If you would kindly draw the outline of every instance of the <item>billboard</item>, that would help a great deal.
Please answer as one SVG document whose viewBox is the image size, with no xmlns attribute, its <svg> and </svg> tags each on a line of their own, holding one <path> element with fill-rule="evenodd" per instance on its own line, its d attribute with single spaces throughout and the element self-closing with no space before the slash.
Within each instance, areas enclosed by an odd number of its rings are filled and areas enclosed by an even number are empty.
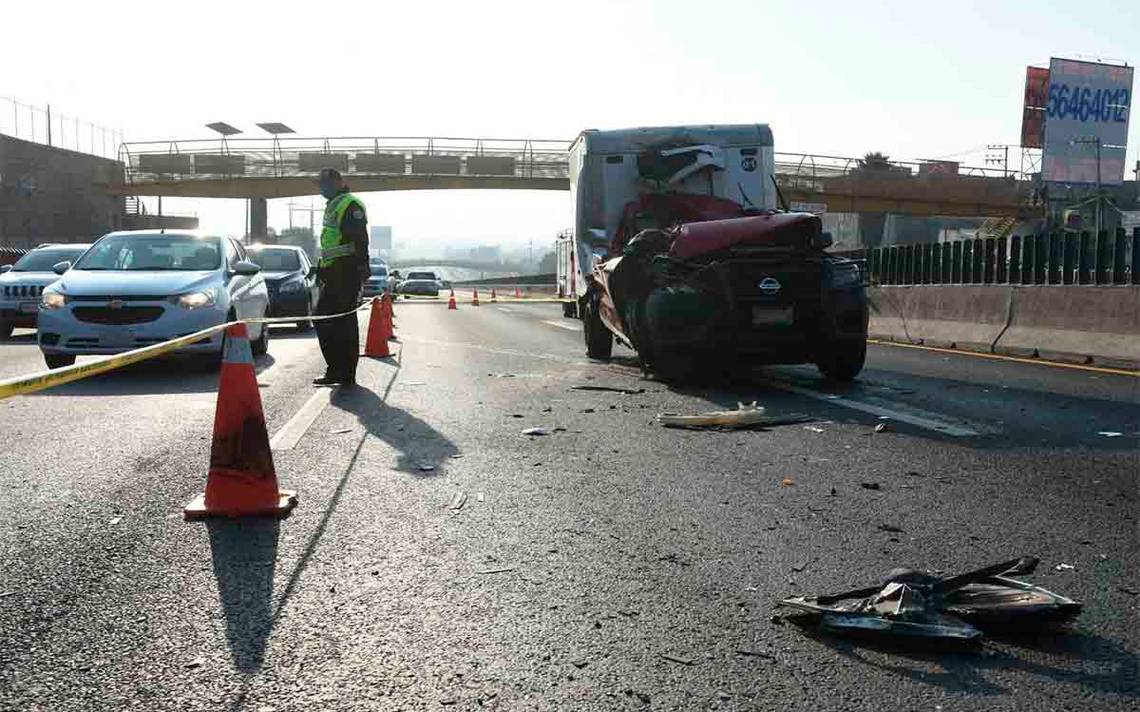
<svg viewBox="0 0 1140 712">
<path fill-rule="evenodd" d="M 1042 178 L 1047 181 L 1063 183 L 1095 183 L 1098 179 L 1098 152 L 1100 156 L 1099 181 L 1105 185 L 1122 184 L 1125 164 L 1125 151 L 1132 92 L 1133 68 L 1129 67 L 1053 58 L 1050 63 L 1043 154 Z"/>
<path fill-rule="evenodd" d="M 1035 67 L 1029 66 L 1026 71 L 1026 78 L 1023 108 L 1023 118 L 1020 145 L 1025 148 L 1035 148 L 1039 149 L 1043 147 L 1045 119 L 1049 95 L 1049 80 L 1050 72 L 1048 68 Z"/>
</svg>

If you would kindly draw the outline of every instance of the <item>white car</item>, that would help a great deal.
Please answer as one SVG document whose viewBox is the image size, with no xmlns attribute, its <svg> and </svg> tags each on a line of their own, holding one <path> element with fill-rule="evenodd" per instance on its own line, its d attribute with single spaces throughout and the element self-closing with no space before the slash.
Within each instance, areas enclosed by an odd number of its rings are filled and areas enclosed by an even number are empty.
<svg viewBox="0 0 1140 712">
<path fill-rule="evenodd" d="M 52 269 L 61 261 L 75 261 L 91 244 L 44 244 L 28 252 L 14 264 L 0 267 L 0 340 L 9 337 L 14 328 L 36 328 L 41 293 L 46 287 L 60 278 Z"/>
<path fill-rule="evenodd" d="M 99 239 L 74 265 L 63 261 L 54 268 L 63 277 L 42 292 L 39 308 L 39 345 L 48 367 L 56 368 L 73 364 L 78 354 L 113 354 L 163 342 L 233 320 L 264 317 L 268 307 L 268 291 L 258 265 L 249 260 L 244 247 L 237 240 L 182 231 L 127 231 L 110 233 Z M 178 351 L 218 359 L 224 335 L 220 333 Z M 269 330 L 263 323 L 248 326 L 253 354 L 262 355 L 267 352 Z"/>
</svg>

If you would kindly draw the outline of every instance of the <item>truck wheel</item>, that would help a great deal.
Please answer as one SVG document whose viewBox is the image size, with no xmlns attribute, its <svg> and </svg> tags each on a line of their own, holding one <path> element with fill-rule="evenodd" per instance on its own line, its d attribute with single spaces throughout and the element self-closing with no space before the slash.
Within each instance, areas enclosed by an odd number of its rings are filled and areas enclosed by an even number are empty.
<svg viewBox="0 0 1140 712">
<path fill-rule="evenodd" d="M 838 381 L 848 382 L 854 379 L 861 371 L 865 363 L 866 351 L 866 340 L 840 342 L 830 345 L 826 354 L 817 361 L 818 368 L 826 378 Z"/>
<path fill-rule="evenodd" d="M 0 340 L 4 340 L 10 338 L 14 330 L 14 326 L 10 323 L 4 321 L 0 321 Z"/>
<path fill-rule="evenodd" d="M 563 316 L 566 318 L 577 318 L 578 314 L 577 305 L 575 301 L 565 301 L 563 304 Z"/>
<path fill-rule="evenodd" d="M 65 354 L 43 353 L 45 363 L 49 369 L 55 369 L 74 365 L 76 360 L 76 356 L 72 354 Z"/>
<path fill-rule="evenodd" d="M 588 297 L 583 303 L 583 330 L 586 347 L 587 357 L 598 360 L 609 360 L 612 354 L 613 336 L 601 320 L 596 303 L 596 298 Z"/>
</svg>

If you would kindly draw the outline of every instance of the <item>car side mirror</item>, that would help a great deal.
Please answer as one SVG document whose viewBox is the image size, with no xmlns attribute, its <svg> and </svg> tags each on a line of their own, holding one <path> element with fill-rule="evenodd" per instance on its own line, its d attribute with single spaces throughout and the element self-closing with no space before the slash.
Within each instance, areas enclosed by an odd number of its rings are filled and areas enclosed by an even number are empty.
<svg viewBox="0 0 1140 712">
<path fill-rule="evenodd" d="M 54 273 L 58 275 L 62 275 L 70 269 L 73 264 L 69 261 L 62 261 L 53 265 L 52 269 Z"/>
<path fill-rule="evenodd" d="M 4 265 L 0 266 L 0 274 L 6 273 L 12 270 L 13 266 L 9 264 Z"/>
<path fill-rule="evenodd" d="M 232 271 L 237 275 L 246 276 L 252 276 L 257 274 L 261 271 L 261 267 L 255 263 L 244 260 L 235 263 Z"/>
<path fill-rule="evenodd" d="M 823 250 L 830 247 L 835 243 L 831 233 L 826 231 L 821 233 L 815 240 L 815 245 L 818 249 Z"/>
</svg>

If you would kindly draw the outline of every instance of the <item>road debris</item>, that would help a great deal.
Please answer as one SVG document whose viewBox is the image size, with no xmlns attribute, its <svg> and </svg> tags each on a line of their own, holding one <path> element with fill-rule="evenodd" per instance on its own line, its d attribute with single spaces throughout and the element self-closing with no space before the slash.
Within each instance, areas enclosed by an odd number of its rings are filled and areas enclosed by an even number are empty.
<svg viewBox="0 0 1140 712">
<path fill-rule="evenodd" d="M 822 630 L 838 634 L 869 635 L 950 643 L 978 643 L 987 628 L 1011 628 L 1033 629 L 1045 624 L 1070 620 L 1080 613 L 1082 604 L 1009 576 L 1032 574 L 1040 561 L 1033 557 L 1022 557 L 958 575 L 945 578 L 905 568 L 892 570 L 881 585 L 824 596 L 795 596 L 778 601 L 777 605 L 791 608 L 810 615 Z"/>
<path fill-rule="evenodd" d="M 765 652 L 747 649 L 738 649 L 734 652 L 739 655 L 751 657 L 757 657 L 765 659 L 775 659 L 774 655 Z"/>
<path fill-rule="evenodd" d="M 550 434 L 550 431 L 548 429 L 541 427 L 532 427 L 534 428 L 529 428 L 522 431 L 522 435 L 535 436 L 545 436 Z"/>
<path fill-rule="evenodd" d="M 419 471 L 424 472 L 430 472 L 436 470 L 435 466 L 430 464 L 423 463 L 418 465 Z"/>
<path fill-rule="evenodd" d="M 120 523 L 123 519 L 123 516 L 116 516 L 109 521 L 110 525 L 116 525 Z"/>
<path fill-rule="evenodd" d="M 783 486 L 795 486 L 795 481 L 790 478 L 783 478 L 780 483 Z"/>
<path fill-rule="evenodd" d="M 1075 566 L 1065 563 L 1059 563 L 1053 568 L 1057 571 L 1064 571 L 1075 570 Z"/>
<path fill-rule="evenodd" d="M 808 415 L 796 414 L 770 416 L 766 414 L 765 408 L 754 402 L 748 404 L 738 403 L 737 410 L 715 411 L 690 415 L 684 415 L 672 413 L 661 413 L 657 415 L 657 422 L 666 427 L 674 428 L 731 430 L 797 423 L 812 420 Z"/>
<path fill-rule="evenodd" d="M 463 491 L 456 491 L 450 501 L 449 508 L 453 511 L 459 511 L 465 504 L 467 500 L 467 494 Z"/>
<path fill-rule="evenodd" d="M 475 573 L 482 574 L 496 574 L 500 573 L 511 572 L 515 570 L 514 567 L 506 567 L 502 568 L 480 570 Z"/>
<path fill-rule="evenodd" d="M 663 653 L 659 655 L 664 659 L 676 663 L 686 665 L 692 665 L 694 661 L 692 659 L 675 656 L 670 654 Z"/>
<path fill-rule="evenodd" d="M 485 497 L 483 492 L 477 492 L 476 495 L 477 502 L 483 503 L 485 501 Z"/>
<path fill-rule="evenodd" d="M 611 392 L 629 395 L 634 395 L 641 394 L 646 392 L 644 388 L 632 389 L 613 386 L 589 385 L 578 385 L 571 386 L 570 390 L 585 391 Z"/>
<path fill-rule="evenodd" d="M 864 489 L 877 491 L 881 490 L 881 485 L 877 482 L 863 482 L 859 485 Z"/>
<path fill-rule="evenodd" d="M 332 434 L 344 434 L 348 433 L 353 432 L 353 428 L 342 428 L 331 431 Z"/>
<path fill-rule="evenodd" d="M 1099 431 L 1098 435 L 1111 438 L 1119 437 L 1123 436 L 1123 432 L 1113 431 Z"/>
<path fill-rule="evenodd" d="M 1140 595 L 1140 591 L 1128 587 L 1122 586 L 1118 586 L 1117 590 L 1128 595 L 1132 596 L 1136 596 Z"/>
<path fill-rule="evenodd" d="M 881 524 L 877 527 L 880 531 L 892 533 L 902 533 L 905 531 L 900 527 L 889 524 Z"/>
<path fill-rule="evenodd" d="M 881 422 L 876 424 L 874 428 L 874 433 L 880 433 L 888 430 L 890 425 L 886 422 Z"/>
<path fill-rule="evenodd" d="M 805 430 L 816 433 L 823 433 L 825 432 L 823 428 L 816 426 L 804 426 Z"/>
<path fill-rule="evenodd" d="M 195 669 L 201 667 L 205 664 L 205 659 L 200 657 L 199 657 L 185 663 L 183 667 L 187 669 Z"/>
</svg>

